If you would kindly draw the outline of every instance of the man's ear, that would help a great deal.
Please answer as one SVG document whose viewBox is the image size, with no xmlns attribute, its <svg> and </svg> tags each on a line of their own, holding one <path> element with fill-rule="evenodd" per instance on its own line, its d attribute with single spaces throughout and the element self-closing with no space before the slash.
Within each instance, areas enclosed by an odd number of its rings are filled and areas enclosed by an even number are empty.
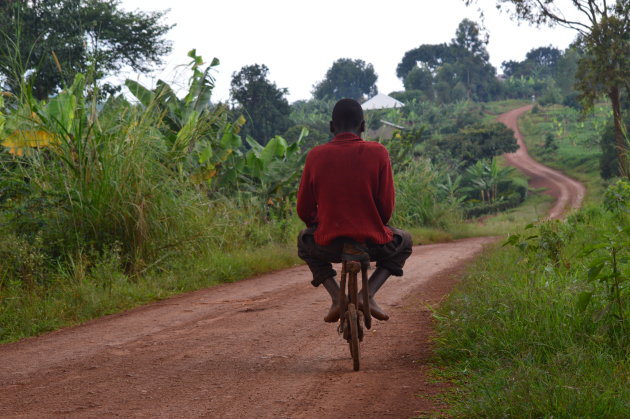
<svg viewBox="0 0 630 419">
<path fill-rule="evenodd" d="M 330 130 L 330 132 L 334 134 L 336 131 L 333 121 L 331 120 L 329 124 Z"/>
<path fill-rule="evenodd" d="M 365 120 L 362 120 L 360 125 L 359 128 L 359 133 L 361 133 L 365 132 Z"/>
</svg>

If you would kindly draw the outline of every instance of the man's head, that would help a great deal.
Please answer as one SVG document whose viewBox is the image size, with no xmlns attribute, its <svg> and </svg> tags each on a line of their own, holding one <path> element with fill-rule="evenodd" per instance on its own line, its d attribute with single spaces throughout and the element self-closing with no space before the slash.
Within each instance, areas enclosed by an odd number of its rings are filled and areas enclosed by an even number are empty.
<svg viewBox="0 0 630 419">
<path fill-rule="evenodd" d="M 365 123 L 361 106 L 358 102 L 352 99 L 340 99 L 333 108 L 332 119 L 330 122 L 330 129 L 332 133 L 337 134 L 344 132 L 351 132 L 359 135 L 365 131 Z"/>
</svg>

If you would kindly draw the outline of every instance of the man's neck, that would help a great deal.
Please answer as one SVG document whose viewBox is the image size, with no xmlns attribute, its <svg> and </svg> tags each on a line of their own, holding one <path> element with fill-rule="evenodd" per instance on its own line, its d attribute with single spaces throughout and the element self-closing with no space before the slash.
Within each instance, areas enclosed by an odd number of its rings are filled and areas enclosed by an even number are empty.
<svg viewBox="0 0 630 419">
<path fill-rule="evenodd" d="M 344 134 L 351 134 L 356 136 L 361 137 L 361 133 L 359 133 L 355 131 L 349 130 L 345 130 L 347 131 L 341 131 L 337 132 L 337 131 L 333 133 L 335 137 Z"/>
</svg>

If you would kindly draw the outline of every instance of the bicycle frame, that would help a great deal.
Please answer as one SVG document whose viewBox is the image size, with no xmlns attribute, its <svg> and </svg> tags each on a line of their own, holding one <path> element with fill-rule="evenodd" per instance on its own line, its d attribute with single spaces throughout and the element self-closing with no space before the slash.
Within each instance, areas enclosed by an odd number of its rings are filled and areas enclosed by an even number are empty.
<svg viewBox="0 0 630 419">
<path fill-rule="evenodd" d="M 359 344 L 363 339 L 363 323 L 367 329 L 371 329 L 371 318 L 369 304 L 369 299 L 368 278 L 367 271 L 369 267 L 369 256 L 366 251 L 362 249 L 363 246 L 357 243 L 348 242 L 344 244 L 342 254 L 342 264 L 339 301 L 340 301 L 340 316 L 339 333 L 349 342 L 350 350 L 353 360 L 354 370 L 358 371 L 360 363 Z M 357 286 L 357 274 L 361 271 L 362 281 L 362 311 L 358 312 L 359 302 L 359 298 Z"/>
</svg>

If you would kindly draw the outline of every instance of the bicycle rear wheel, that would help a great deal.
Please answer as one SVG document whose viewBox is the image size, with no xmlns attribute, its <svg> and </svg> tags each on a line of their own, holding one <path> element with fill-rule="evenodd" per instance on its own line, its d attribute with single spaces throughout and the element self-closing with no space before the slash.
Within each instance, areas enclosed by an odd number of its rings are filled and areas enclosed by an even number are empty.
<svg viewBox="0 0 630 419">
<path fill-rule="evenodd" d="M 348 304 L 347 319 L 349 324 L 350 332 L 349 346 L 351 354 L 353 361 L 353 367 L 354 371 L 358 371 L 360 367 L 360 358 L 359 335 L 359 327 L 358 316 L 357 311 L 354 304 Z"/>
</svg>

